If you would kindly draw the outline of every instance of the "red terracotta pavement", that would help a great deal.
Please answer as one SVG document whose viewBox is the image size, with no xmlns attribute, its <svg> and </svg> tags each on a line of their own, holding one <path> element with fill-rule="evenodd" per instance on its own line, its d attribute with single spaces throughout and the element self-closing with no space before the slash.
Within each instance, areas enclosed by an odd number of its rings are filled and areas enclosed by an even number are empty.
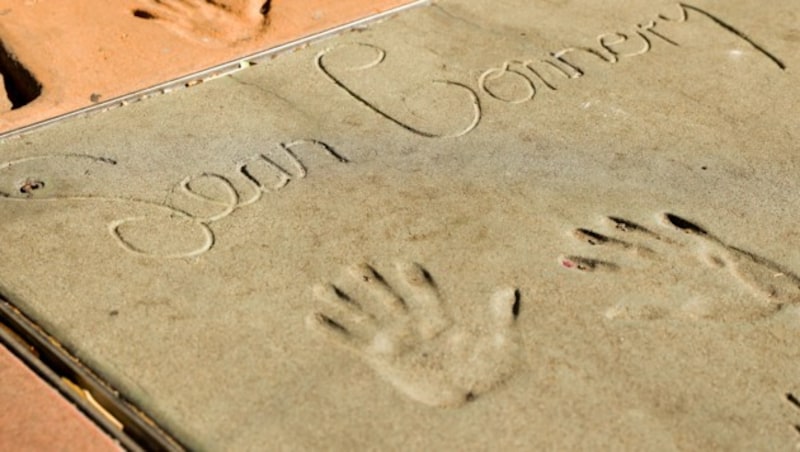
<svg viewBox="0 0 800 452">
<path fill-rule="evenodd" d="M 216 0 L 1 0 L 0 5 L 0 73 L 8 83 L 0 83 L 0 134 L 100 103 L 237 59 L 416 1 L 414 0 Z M 13 109 L 7 97 L 18 97 Z"/>
<path fill-rule="evenodd" d="M 121 449 L 118 445 L 64 398 L 53 388 L 40 378 L 6 348 L 0 345 L 0 451 L 83 451 L 87 452 L 102 451 L 117 451 Z"/>
</svg>

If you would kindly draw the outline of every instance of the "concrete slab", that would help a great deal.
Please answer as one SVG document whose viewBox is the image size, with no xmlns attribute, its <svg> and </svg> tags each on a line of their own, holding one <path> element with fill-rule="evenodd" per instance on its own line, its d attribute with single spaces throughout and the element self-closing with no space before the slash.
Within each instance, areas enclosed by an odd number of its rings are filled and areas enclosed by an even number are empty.
<svg viewBox="0 0 800 452">
<path fill-rule="evenodd" d="M 795 220 L 800 207 L 795 105 L 798 99 L 797 6 L 740 0 L 677 4 L 644 2 L 472 2 L 453 0 L 404 14 L 359 34 L 345 35 L 215 82 L 87 119 L 71 121 L 2 145 L 2 291 L 189 447 L 205 449 L 414 449 L 418 450 L 643 449 L 787 449 L 797 444 L 800 313 L 800 241 Z"/>
<path fill-rule="evenodd" d="M 59 2 L 32 0 L 7 0 L 0 10 L 0 74 L 5 75 L 6 89 L 0 89 L 0 134 L 35 124 L 81 109 L 117 105 L 120 97 L 248 56 L 412 3 L 414 0 L 348 0 L 332 2 L 321 0 L 220 0 L 128 0 L 121 2 L 90 0 Z M 14 110 L 3 109 L 9 98 Z"/>
<path fill-rule="evenodd" d="M 7 349 L 0 344 L 0 425 L 0 450 L 29 451 L 57 450 L 70 451 L 120 451 L 123 450 L 73 406 L 68 403 L 57 391 L 49 386 L 30 370 Z"/>
</svg>

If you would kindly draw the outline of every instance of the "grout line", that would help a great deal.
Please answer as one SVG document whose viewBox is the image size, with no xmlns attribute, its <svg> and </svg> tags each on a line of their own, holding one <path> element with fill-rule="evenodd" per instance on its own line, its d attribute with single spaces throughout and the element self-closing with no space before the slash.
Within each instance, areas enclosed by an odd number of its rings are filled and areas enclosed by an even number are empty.
<svg viewBox="0 0 800 452">
<path fill-rule="evenodd" d="M 304 47 L 343 32 L 365 26 L 408 10 L 430 4 L 432 0 L 416 0 L 411 2 L 374 15 L 369 16 L 328 29 L 324 31 L 257 52 L 199 71 L 165 82 L 67 113 L 8 131 L 0 133 L 0 141 L 8 138 L 17 137 L 28 132 L 77 116 L 90 114 L 102 110 L 106 110 L 126 105 L 146 98 L 152 95 L 165 94 L 177 88 L 188 87 L 199 81 L 203 81 L 232 74 L 250 66 L 251 62 L 265 60 L 276 56 L 277 54 Z"/>
</svg>

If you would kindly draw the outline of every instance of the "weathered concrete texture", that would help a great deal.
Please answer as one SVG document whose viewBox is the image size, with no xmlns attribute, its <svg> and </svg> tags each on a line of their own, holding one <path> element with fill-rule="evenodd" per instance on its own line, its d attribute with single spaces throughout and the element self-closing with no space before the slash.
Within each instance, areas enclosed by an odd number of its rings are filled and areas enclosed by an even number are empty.
<svg viewBox="0 0 800 452">
<path fill-rule="evenodd" d="M 407 4 L 410 0 L 341 0 L 333 2 L 322 0 L 222 0 L 213 2 L 204 0 L 128 0 L 124 1 L 80 0 L 65 2 L 38 0 L 6 0 L 0 8 L 0 73 L 11 79 L 14 110 L 7 113 L 3 108 L 6 98 L 0 88 L 0 133 L 9 131 L 103 102 L 261 51 Z"/>
<path fill-rule="evenodd" d="M 508 2 L 444 1 L 212 83 L 84 120 L 71 121 L 3 145 L 0 268 L 2 285 L 19 306 L 189 446 L 210 450 L 311 449 L 453 450 L 608 449 L 648 450 L 789 449 L 799 441 L 800 408 L 786 395 L 800 392 L 799 196 L 797 4 L 707 0 L 692 7 L 650 2 Z"/>
<path fill-rule="evenodd" d="M 43 381 L 4 347 L 0 346 L 0 450 L 15 451 L 43 451 L 48 450 L 71 451 L 118 451 L 122 449 L 57 392 Z"/>
</svg>

